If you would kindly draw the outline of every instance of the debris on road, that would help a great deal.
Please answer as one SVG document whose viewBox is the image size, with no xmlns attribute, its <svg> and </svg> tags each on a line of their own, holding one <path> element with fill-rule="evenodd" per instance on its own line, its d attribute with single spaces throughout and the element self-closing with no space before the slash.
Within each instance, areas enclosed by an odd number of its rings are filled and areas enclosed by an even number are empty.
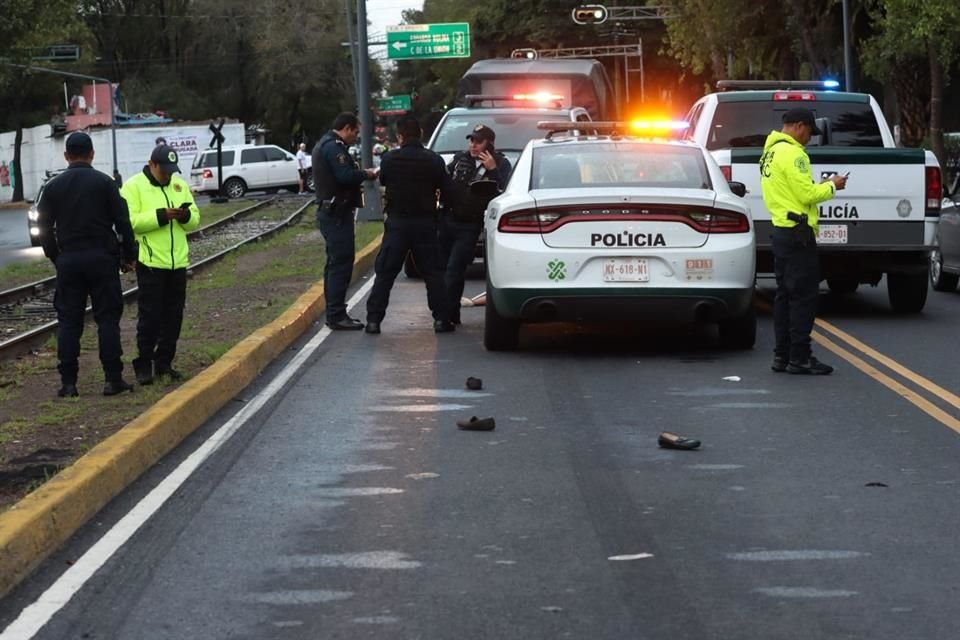
<svg viewBox="0 0 960 640">
<path fill-rule="evenodd" d="M 458 428 L 462 430 L 485 431 L 491 431 L 495 429 L 495 421 L 493 417 L 485 418 L 479 418 L 474 416 L 467 420 L 458 420 L 457 423 Z"/>
<path fill-rule="evenodd" d="M 660 447 L 672 449 L 685 450 L 690 450 L 697 449 L 701 444 L 700 440 L 680 436 L 676 434 L 668 432 L 662 432 L 658 438 L 658 443 Z"/>
</svg>

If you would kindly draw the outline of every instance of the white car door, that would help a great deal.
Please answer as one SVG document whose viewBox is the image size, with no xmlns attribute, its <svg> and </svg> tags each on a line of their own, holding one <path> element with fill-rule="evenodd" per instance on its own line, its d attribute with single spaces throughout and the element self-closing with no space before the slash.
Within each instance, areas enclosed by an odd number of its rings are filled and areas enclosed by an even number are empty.
<svg viewBox="0 0 960 640">
<path fill-rule="evenodd" d="M 293 155 L 286 152 L 278 147 L 265 147 L 269 176 L 269 183 L 271 187 L 281 187 L 295 185 L 298 183 L 298 177 L 297 164 Z"/>
<path fill-rule="evenodd" d="M 241 150 L 240 167 L 239 173 L 247 185 L 248 189 L 252 189 L 263 188 L 269 185 L 269 170 L 266 149 L 262 147 L 253 147 L 253 148 Z"/>
</svg>

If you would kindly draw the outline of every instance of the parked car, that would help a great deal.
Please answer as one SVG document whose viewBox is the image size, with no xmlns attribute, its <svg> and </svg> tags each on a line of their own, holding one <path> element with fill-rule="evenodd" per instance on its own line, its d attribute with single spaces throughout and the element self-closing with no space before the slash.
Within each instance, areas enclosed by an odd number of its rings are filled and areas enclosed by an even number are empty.
<svg viewBox="0 0 960 640">
<path fill-rule="evenodd" d="M 960 177 L 948 188 L 947 196 L 942 203 L 935 241 L 930 257 L 929 274 L 932 287 L 937 291 L 948 292 L 956 291 L 960 276 Z"/>
<path fill-rule="evenodd" d="M 287 189 L 295 192 L 299 190 L 297 165 L 293 154 L 275 145 L 222 146 L 223 188 L 224 195 L 233 198 L 241 198 L 247 191 L 262 190 L 274 192 L 280 189 Z M 217 149 L 208 149 L 197 154 L 190 172 L 191 189 L 196 193 L 207 194 L 216 194 L 218 187 Z M 314 187 L 312 175 L 309 175 L 306 186 L 312 191 Z"/>
<path fill-rule="evenodd" d="M 65 168 L 51 170 L 46 170 L 44 180 L 37 194 L 36 198 L 28 210 L 28 231 L 32 247 L 41 246 L 40 229 L 38 225 L 39 214 L 36 203 L 40 200 L 43 188 L 51 179 L 65 170 Z"/>
</svg>

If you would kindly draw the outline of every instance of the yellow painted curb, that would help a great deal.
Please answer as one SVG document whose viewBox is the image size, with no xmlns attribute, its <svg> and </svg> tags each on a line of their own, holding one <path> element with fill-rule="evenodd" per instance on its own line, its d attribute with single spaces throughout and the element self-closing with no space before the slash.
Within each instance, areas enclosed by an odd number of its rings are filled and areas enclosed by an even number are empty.
<svg viewBox="0 0 960 640">
<path fill-rule="evenodd" d="M 113 435 L 102 442 L 0 516 L 0 597 L 7 593 L 114 497 L 200 426 L 254 380 L 260 372 L 313 324 L 325 310 L 322 282 L 308 290 L 279 317 L 241 341 L 209 367 L 179 387 Z M 354 266 L 353 281 L 372 267 L 382 240 L 382 234 L 357 253 Z"/>
</svg>

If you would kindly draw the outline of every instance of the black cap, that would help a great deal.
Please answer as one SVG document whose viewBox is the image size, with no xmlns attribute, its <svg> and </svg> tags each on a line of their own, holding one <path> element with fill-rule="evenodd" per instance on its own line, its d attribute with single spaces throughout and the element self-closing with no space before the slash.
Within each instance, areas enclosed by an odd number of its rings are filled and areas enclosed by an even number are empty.
<svg viewBox="0 0 960 640">
<path fill-rule="evenodd" d="M 161 170 L 168 174 L 181 171 L 178 165 L 178 153 L 168 145 L 159 145 L 154 148 L 151 154 L 150 160 L 159 166 Z"/>
<path fill-rule="evenodd" d="M 491 143 L 495 141 L 496 135 L 494 131 L 489 127 L 478 123 L 471 133 L 466 136 L 466 139 L 478 141 L 487 140 Z"/>
<path fill-rule="evenodd" d="M 821 135 L 822 131 L 818 128 L 813 114 L 810 110 L 802 108 L 796 108 L 788 111 L 783 115 L 782 121 L 784 124 L 793 123 L 799 123 L 808 124 L 812 129 L 812 135 Z"/>
<path fill-rule="evenodd" d="M 93 151 L 93 145 L 92 140 L 88 134 L 83 132 L 78 131 L 69 135 L 66 140 L 65 147 L 67 152 L 74 156 L 81 156 L 86 155 Z"/>
</svg>

